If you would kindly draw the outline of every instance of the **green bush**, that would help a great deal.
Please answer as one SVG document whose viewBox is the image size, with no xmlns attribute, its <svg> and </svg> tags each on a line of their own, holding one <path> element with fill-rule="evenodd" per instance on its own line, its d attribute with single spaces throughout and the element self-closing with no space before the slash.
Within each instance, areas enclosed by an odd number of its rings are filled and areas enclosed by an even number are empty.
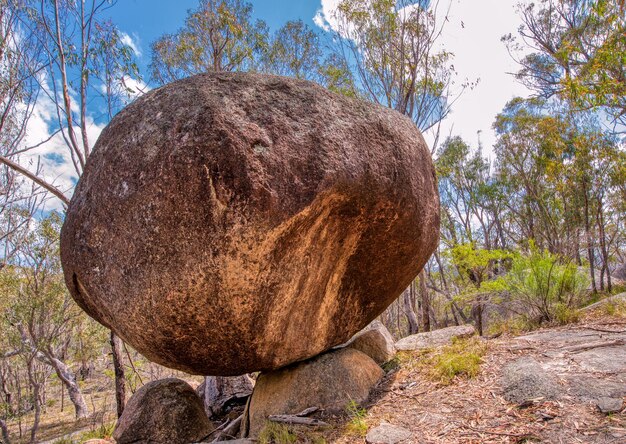
<svg viewBox="0 0 626 444">
<path fill-rule="evenodd" d="M 482 359 L 487 350 L 485 343 L 478 338 L 474 337 L 475 338 L 454 340 L 452 344 L 444 347 L 437 353 L 432 356 L 425 364 L 429 367 L 432 377 L 444 384 L 450 384 L 457 376 L 461 376 L 469 378 L 475 377 L 479 372 Z"/>
<path fill-rule="evenodd" d="M 564 262 L 559 256 L 551 254 L 547 250 L 541 251 L 531 243 L 529 254 L 518 254 L 514 256 L 511 269 L 507 274 L 490 283 L 491 289 L 498 289 L 509 292 L 514 300 L 520 304 L 525 317 L 532 323 L 554 322 L 561 324 L 576 321 L 575 309 L 579 306 L 588 287 L 588 281 L 585 273 L 581 272 L 575 264 Z"/>
</svg>

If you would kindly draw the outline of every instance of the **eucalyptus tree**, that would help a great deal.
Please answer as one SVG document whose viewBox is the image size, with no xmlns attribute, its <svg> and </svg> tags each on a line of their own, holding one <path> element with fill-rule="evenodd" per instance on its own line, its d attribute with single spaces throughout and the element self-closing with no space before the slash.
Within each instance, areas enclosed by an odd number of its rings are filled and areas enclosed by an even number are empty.
<svg viewBox="0 0 626 444">
<path fill-rule="evenodd" d="M 452 63 L 453 53 L 439 48 L 448 12 L 437 2 L 425 2 L 406 0 L 341 0 L 333 18 L 336 47 L 335 52 L 350 69 L 359 92 L 370 100 L 393 109 L 410 117 L 421 130 L 425 131 L 434 127 L 449 114 L 455 93 L 451 88 L 455 75 Z"/>
<path fill-rule="evenodd" d="M 15 145 L 20 148 L 0 153 L 0 161 L 5 171 L 25 177 L 37 186 L 31 190 L 31 196 L 46 190 L 67 205 L 69 201 L 66 192 L 45 178 L 37 160 L 34 168 L 23 164 L 24 154 L 39 160 L 37 149 L 55 138 L 60 139 L 76 176 L 80 176 L 92 149 L 94 125 L 106 122 L 121 106 L 119 99 L 123 94 L 132 95 L 124 81 L 138 75 L 132 50 L 123 40 L 121 32 L 111 23 L 103 18 L 106 10 L 116 3 L 109 0 L 84 0 L 79 2 L 56 0 L 6 0 L 0 4 L 3 15 L 10 18 L 3 22 L 12 26 L 6 28 L 4 42 L 14 42 L 4 45 L 9 51 L 19 47 L 20 54 L 29 54 L 20 58 L 12 56 L 11 60 L 19 63 L 21 84 L 16 109 L 23 110 Z M 32 146 L 25 146 L 22 142 L 32 111 L 40 99 L 53 107 L 52 132 L 48 137 Z M 46 355 L 46 350 L 38 350 L 37 358 L 43 359 L 61 375 L 65 372 L 62 360 L 58 362 Z M 100 104 L 107 110 L 105 117 L 97 123 L 91 108 Z M 80 397 L 80 388 L 72 382 L 73 375 L 60 377 L 70 391 L 77 389 Z M 81 417 L 88 413 L 85 402 L 76 412 Z M 9 52 L 3 49 L 2 57 Z"/>
<path fill-rule="evenodd" d="M 523 23 L 519 31 L 522 40 L 521 44 L 511 35 L 503 37 L 512 50 L 530 48 L 532 52 L 520 58 L 521 68 L 517 76 L 523 83 L 534 90 L 543 98 L 558 97 L 567 101 L 578 110 L 602 109 L 612 116 L 615 123 L 621 123 L 621 132 L 626 122 L 626 17 L 626 10 L 623 1 L 613 0 L 541 0 L 537 2 L 520 4 L 519 13 Z"/>
<path fill-rule="evenodd" d="M 201 0 L 197 9 L 189 10 L 183 27 L 174 34 L 165 34 L 152 43 L 151 76 L 156 83 L 163 84 L 199 73 L 221 71 L 246 71 L 255 69 L 258 65 L 261 53 L 267 49 L 268 30 L 265 22 L 252 19 L 252 5 L 242 0 Z"/>
</svg>

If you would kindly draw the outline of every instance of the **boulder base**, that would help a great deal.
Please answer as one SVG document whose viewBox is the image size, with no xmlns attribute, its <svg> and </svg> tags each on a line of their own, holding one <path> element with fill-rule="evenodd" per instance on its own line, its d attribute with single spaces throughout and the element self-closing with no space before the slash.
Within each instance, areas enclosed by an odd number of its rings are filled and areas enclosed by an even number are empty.
<svg viewBox="0 0 626 444">
<path fill-rule="evenodd" d="M 313 82 L 251 73 L 216 73 L 194 76 L 146 93 L 118 114 L 103 131 L 94 148 L 68 208 L 61 236 L 61 255 L 66 282 L 73 297 L 83 309 L 153 361 L 194 374 L 233 376 L 260 370 L 272 370 L 318 354 L 349 339 L 382 312 L 410 284 L 439 242 L 439 204 L 435 173 L 430 153 L 419 131 L 409 119 L 389 109 L 331 93 Z"/>
<path fill-rule="evenodd" d="M 122 415 L 118 421 L 113 436 L 117 444 L 145 443 L 160 444 L 184 444 L 200 441 L 209 435 L 213 427 L 204 411 L 202 402 L 191 386 L 184 381 L 173 378 L 169 378 L 149 383 L 140 388 L 129 400 Z"/>
<path fill-rule="evenodd" d="M 370 357 L 355 349 L 345 348 L 326 353 L 310 360 L 268 373 L 262 373 L 257 380 L 248 408 L 247 417 L 244 421 L 244 430 L 248 431 L 248 436 L 256 436 L 264 426 L 269 415 L 297 414 L 310 407 L 317 407 L 329 411 L 344 411 L 350 402 L 363 403 L 368 397 L 371 390 L 383 377 L 383 371 Z"/>
</svg>

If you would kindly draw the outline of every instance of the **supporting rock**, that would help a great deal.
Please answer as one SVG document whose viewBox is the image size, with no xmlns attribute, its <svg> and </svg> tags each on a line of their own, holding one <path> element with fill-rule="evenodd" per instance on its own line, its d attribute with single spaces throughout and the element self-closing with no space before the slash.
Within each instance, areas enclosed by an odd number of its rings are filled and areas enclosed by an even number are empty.
<svg viewBox="0 0 626 444">
<path fill-rule="evenodd" d="M 376 362 L 381 365 L 391 360 L 395 356 L 396 350 L 393 337 L 386 327 L 380 321 L 375 321 L 363 331 L 358 333 L 350 340 L 346 346 L 361 351 L 370 357 Z"/>
<path fill-rule="evenodd" d="M 344 348 L 326 353 L 304 362 L 299 363 L 268 373 L 262 373 L 258 379 L 247 410 L 247 416 L 244 420 L 244 430 L 248 431 L 249 436 L 256 437 L 271 415 L 295 415 L 312 406 L 318 406 L 325 411 L 344 411 L 350 401 L 361 403 L 368 399 L 371 389 L 382 379 L 383 371 L 372 359 L 360 351 L 350 348 Z"/>
</svg>

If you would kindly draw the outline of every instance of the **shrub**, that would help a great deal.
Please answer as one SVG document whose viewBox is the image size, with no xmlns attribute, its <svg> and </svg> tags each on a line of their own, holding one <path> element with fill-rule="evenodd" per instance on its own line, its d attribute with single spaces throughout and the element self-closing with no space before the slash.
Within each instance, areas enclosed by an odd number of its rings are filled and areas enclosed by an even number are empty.
<svg viewBox="0 0 626 444">
<path fill-rule="evenodd" d="M 501 290 L 508 291 L 514 300 L 519 303 L 525 317 L 531 322 L 552 322 L 565 323 L 574 321 L 576 317 L 574 310 L 580 303 L 588 285 L 587 277 L 573 263 L 563 263 L 561 258 L 546 251 L 541 251 L 531 243 L 529 254 L 518 254 L 513 258 L 511 271 L 490 284 L 492 289 L 497 287 Z"/>
<path fill-rule="evenodd" d="M 457 376 L 461 376 L 471 378 L 476 376 L 479 372 L 482 359 L 487 350 L 486 344 L 478 338 L 474 337 L 475 338 L 454 340 L 452 344 L 441 348 L 439 352 L 432 356 L 424 362 L 430 369 L 432 377 L 444 384 L 450 384 Z"/>
<path fill-rule="evenodd" d="M 264 444 L 289 444 L 297 442 L 298 438 L 296 434 L 293 433 L 287 425 L 268 421 L 259 434 L 259 443 Z"/>
<path fill-rule="evenodd" d="M 365 419 L 367 411 L 358 405 L 355 401 L 351 400 L 345 409 L 350 417 L 350 420 L 346 426 L 346 431 L 348 434 L 357 436 L 361 437 L 365 437 L 368 427 Z"/>
</svg>

